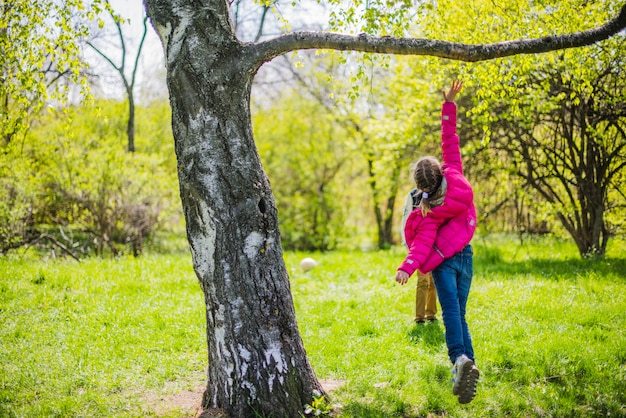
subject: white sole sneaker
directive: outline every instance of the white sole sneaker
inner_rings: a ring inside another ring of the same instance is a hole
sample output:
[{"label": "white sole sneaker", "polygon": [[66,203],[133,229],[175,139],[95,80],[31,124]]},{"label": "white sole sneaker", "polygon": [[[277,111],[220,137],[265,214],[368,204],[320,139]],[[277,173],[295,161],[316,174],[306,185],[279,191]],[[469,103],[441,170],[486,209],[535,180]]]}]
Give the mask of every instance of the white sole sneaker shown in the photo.
[{"label": "white sole sneaker", "polygon": [[465,382],[463,389],[459,391],[458,396],[458,400],[460,404],[466,404],[472,401],[476,395],[476,388],[480,373],[476,366],[472,364],[472,366],[468,372],[466,373]]},{"label": "white sole sneaker", "polygon": [[458,396],[461,393],[465,391],[465,388],[468,382],[468,379],[470,372],[474,366],[474,362],[465,355],[463,354],[456,359],[453,372],[455,375],[453,387],[453,394]]}]

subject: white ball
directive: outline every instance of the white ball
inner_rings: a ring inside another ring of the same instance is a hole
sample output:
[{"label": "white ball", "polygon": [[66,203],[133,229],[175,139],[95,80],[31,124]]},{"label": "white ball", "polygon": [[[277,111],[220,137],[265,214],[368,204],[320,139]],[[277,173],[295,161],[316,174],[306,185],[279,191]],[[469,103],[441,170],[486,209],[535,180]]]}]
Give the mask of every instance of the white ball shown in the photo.
[{"label": "white ball", "polygon": [[317,266],[318,265],[316,261],[312,258],[307,257],[301,260],[300,265],[301,269],[305,272],[310,270]]}]

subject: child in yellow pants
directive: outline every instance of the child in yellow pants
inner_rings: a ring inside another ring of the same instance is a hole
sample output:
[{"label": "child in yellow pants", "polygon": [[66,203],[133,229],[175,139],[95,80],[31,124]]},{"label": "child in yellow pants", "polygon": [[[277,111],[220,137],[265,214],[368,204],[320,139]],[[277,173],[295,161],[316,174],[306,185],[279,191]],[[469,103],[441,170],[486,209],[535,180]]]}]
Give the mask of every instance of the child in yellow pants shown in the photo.
[{"label": "child in yellow pants", "polygon": [[[437,296],[431,272],[424,274],[417,272],[416,304],[415,309],[415,323],[421,323],[436,321],[437,306]],[[406,247],[404,228],[407,218],[411,211],[419,205],[419,200],[421,197],[421,191],[415,188],[409,192],[406,201],[402,219],[402,228],[401,233],[403,242]]]},{"label": "child in yellow pants", "polygon": [[427,321],[431,322],[436,320],[437,306],[437,296],[433,280],[431,273],[425,274],[418,273],[417,278],[416,298],[415,317],[415,323],[423,323]]}]

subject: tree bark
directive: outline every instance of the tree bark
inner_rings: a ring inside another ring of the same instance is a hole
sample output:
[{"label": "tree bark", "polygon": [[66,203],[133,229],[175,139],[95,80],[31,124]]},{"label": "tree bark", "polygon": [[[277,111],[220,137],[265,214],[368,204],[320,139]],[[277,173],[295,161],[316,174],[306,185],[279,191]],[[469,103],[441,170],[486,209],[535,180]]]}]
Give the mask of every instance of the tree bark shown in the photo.
[{"label": "tree bark", "polygon": [[253,139],[250,112],[250,93],[252,80],[259,66],[277,56],[296,49],[325,48],[390,53],[433,55],[455,59],[477,60],[520,53],[531,53],[588,44],[617,32],[616,26],[625,26],[626,11],[606,27],[575,37],[554,37],[481,47],[430,41],[314,33],[293,33],[260,43],[244,44],[236,40],[226,0],[145,0],[147,12],[162,41],[165,53],[181,197],[195,272],[205,295],[209,365],[207,386],[203,400],[203,408],[221,408],[234,417],[257,416],[291,417],[299,415],[314,393],[323,391],[308,362],[297,326],[288,277],[283,258],[275,202]]},{"label": "tree bark", "polygon": [[167,79],[173,113],[172,119],[178,165],[180,190],[195,271],[205,295],[209,365],[207,386],[203,399],[203,408],[222,408],[234,417],[261,415],[296,416],[311,399],[314,391],[323,391],[308,362],[298,330],[290,287],[281,247],[276,206],[253,139],[249,105],[252,79],[257,69],[257,63],[247,58],[245,47],[235,39],[231,30],[225,3],[212,2],[200,14],[183,2],[148,2],[148,11],[166,49]]}]

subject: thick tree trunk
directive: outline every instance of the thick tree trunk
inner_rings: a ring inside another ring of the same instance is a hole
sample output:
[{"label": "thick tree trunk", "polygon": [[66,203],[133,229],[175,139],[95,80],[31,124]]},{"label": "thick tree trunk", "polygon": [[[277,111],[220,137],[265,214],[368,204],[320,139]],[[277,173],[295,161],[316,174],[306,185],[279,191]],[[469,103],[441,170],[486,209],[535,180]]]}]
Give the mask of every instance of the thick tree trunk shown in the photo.
[{"label": "thick tree trunk", "polygon": [[191,5],[181,6],[185,2],[147,1],[148,11],[165,47],[169,88],[181,195],[194,268],[205,295],[209,362],[207,386],[202,407],[224,408],[232,417],[261,416],[297,416],[312,399],[313,392],[322,390],[308,362],[298,330],[288,277],[282,253],[275,202],[253,140],[249,107],[251,82],[257,68],[246,61],[244,47],[234,39],[225,10],[211,10],[215,3],[194,14]]}]

